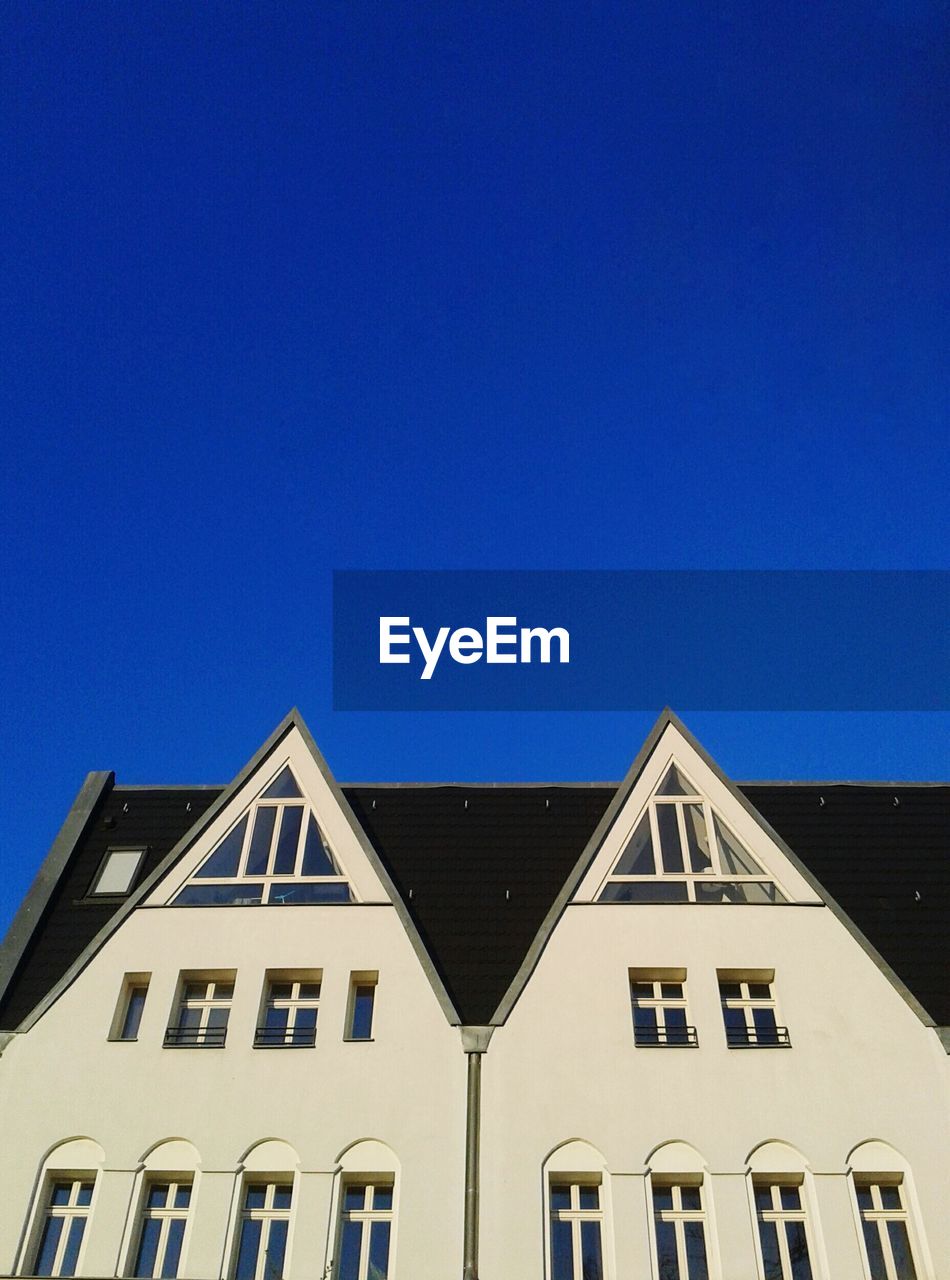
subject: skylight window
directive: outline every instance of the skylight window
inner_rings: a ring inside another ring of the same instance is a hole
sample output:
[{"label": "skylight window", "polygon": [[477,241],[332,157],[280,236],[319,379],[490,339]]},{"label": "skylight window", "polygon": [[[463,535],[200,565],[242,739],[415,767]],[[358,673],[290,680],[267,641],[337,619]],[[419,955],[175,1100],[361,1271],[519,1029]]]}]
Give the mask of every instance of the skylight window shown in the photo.
[{"label": "skylight window", "polygon": [[88,892],[89,896],[125,896],[130,892],[145,854],[146,850],[141,847],[121,849],[108,849]]},{"label": "skylight window", "polygon": [[599,896],[601,902],[777,903],[787,900],[757,861],[674,762],[670,767],[626,843],[615,866]]},{"label": "skylight window", "polygon": [[173,901],[177,905],[289,905],[353,901],[349,886],[337,867],[332,850],[288,765],[284,767],[251,807],[226,834]]}]

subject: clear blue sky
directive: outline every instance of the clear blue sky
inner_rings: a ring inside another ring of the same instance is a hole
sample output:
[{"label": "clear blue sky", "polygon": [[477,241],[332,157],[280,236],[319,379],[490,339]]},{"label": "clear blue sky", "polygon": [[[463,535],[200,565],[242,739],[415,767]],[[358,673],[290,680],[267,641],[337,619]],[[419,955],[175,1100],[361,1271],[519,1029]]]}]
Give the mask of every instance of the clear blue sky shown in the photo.
[{"label": "clear blue sky", "polygon": [[[13,911],[88,769],[113,767],[124,782],[227,781],[294,702],[341,779],[601,779],[621,776],[656,714],[335,714],[330,710],[329,591],[332,568],[947,568],[950,155],[950,13],[944,3],[716,4],[305,3],[9,4],[0,18],[6,63],[0,100],[2,283],[2,769],[0,775],[1,924]],[[700,715],[676,708],[733,777],[950,777],[946,715]]]}]

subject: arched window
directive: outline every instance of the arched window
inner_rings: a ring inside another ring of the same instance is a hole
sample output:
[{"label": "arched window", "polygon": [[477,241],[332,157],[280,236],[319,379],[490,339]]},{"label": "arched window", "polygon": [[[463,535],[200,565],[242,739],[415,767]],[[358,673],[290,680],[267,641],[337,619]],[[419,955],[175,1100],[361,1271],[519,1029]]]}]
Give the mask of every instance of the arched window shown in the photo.
[{"label": "arched window", "polygon": [[143,1157],[132,1199],[136,1209],[124,1250],[127,1260],[125,1274],[145,1280],[172,1280],[184,1271],[184,1260],[195,1195],[200,1158],[195,1146],[183,1139],[169,1139],[153,1145]]},{"label": "arched window", "polygon": [[393,1268],[398,1202],[398,1161],[393,1151],[383,1142],[366,1138],[353,1144],[338,1156],[340,1167],[334,1194],[336,1225],[331,1263],[334,1280],[385,1280]]},{"label": "arched window", "polygon": [[48,1153],[41,1167],[27,1239],[27,1273],[37,1276],[71,1277],[77,1274],[85,1247],[89,1222],[93,1212],[98,1175],[104,1163],[103,1148],[91,1138],[77,1137],[58,1144]]},{"label": "arched window", "polygon": [[282,1280],[286,1266],[294,1200],[294,1180],[300,1161],[295,1149],[283,1140],[269,1139],[256,1144],[243,1156],[238,1186],[237,1227],[232,1274],[233,1280]]},{"label": "arched window", "polygon": [[670,1141],[655,1149],[647,1159],[649,1192],[654,1226],[652,1236],[655,1274],[662,1280],[710,1280],[715,1274],[711,1254],[711,1198],[705,1162],[695,1148],[682,1141]]},{"label": "arched window", "polygon": [[810,1171],[804,1157],[792,1146],[780,1141],[768,1141],[756,1148],[747,1159],[750,1203],[756,1224],[757,1258],[760,1276],[765,1280],[818,1280],[825,1273],[820,1261],[817,1211]]},{"label": "arched window", "polygon": [[609,1274],[608,1224],[609,1218],[609,1185],[605,1159],[597,1149],[585,1141],[571,1139],[554,1149],[544,1163],[544,1184],[546,1223],[546,1265],[548,1280],[604,1280]]},{"label": "arched window", "polygon": [[853,1207],[858,1221],[863,1263],[868,1280],[922,1280],[932,1272],[925,1264],[925,1246],[909,1164],[905,1158],[887,1143],[872,1140],[860,1144],[849,1154],[848,1164],[853,1193]]}]

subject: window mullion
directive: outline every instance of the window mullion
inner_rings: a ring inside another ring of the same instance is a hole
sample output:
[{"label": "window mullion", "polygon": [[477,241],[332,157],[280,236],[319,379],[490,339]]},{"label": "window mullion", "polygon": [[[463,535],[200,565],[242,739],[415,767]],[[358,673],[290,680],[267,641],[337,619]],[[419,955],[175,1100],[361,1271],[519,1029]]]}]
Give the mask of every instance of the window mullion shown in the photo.
[{"label": "window mullion", "polygon": [[888,1280],[900,1280],[894,1258],[886,1218],[878,1222],[877,1227],[885,1264],[888,1275]]},{"label": "window mullion", "polygon": [[[359,1272],[359,1280],[368,1280],[370,1245],[371,1224],[368,1219],[362,1218],[361,1223],[360,1257]],[[366,1193],[364,1190],[364,1205]]]},{"label": "window mullion", "polygon": [[786,1219],[781,1218],[776,1221],[776,1232],[781,1263],[783,1280],[792,1280],[792,1270],[787,1237]]},{"label": "window mullion", "polygon": [[[582,1280],[583,1272],[583,1258],[581,1242],[581,1220],[576,1216],[572,1216],[571,1224],[572,1236],[573,1272],[575,1280]],[[572,1199],[575,1197],[572,1191]]]},{"label": "window mullion", "polygon": [[688,1262],[685,1241],[685,1225],[682,1217],[677,1216],[674,1226],[676,1243],[678,1268],[681,1280],[685,1280],[689,1277]]},{"label": "window mullion", "polygon": [[283,822],[283,817],[286,806],[281,804],[273,806],[276,811],[265,868],[265,875],[272,876],[276,875],[275,862],[280,830]]},{"label": "window mullion", "polygon": [[308,805],[304,805],[303,808],[298,838],[296,854],[294,864],[294,876],[299,878],[302,874],[302,865],[306,839],[308,833],[310,809]]},{"label": "window mullion", "polygon": [[719,846],[712,819],[712,814],[709,802],[704,799],[702,803],[712,870],[714,875],[718,877],[722,875]]},{"label": "window mullion", "polygon": [[684,812],[685,807],[683,803],[677,803],[675,806],[677,821],[677,825],[684,865],[684,869],[690,873],[695,873],[695,868],[693,867],[686,835],[686,828]]},{"label": "window mullion", "polygon": [[649,816],[654,853],[654,859],[657,877],[664,875],[666,870],[659,838],[659,830],[656,812],[656,804],[649,804]]},{"label": "window mullion", "polygon": [[[160,1277],[163,1269],[168,1236],[170,1228],[170,1217],[162,1213],[160,1222],[159,1235],[153,1267],[152,1275],[154,1280]],[[168,1192],[168,1201],[174,1203],[174,1187],[170,1184]]]}]

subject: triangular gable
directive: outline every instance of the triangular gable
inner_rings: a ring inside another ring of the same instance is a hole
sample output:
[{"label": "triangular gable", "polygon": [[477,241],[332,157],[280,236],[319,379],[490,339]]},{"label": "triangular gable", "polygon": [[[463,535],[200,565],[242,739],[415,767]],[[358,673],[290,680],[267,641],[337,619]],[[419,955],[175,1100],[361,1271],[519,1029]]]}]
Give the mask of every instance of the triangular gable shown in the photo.
[{"label": "triangular gable", "polygon": [[[272,765],[292,762],[303,793],[311,797],[339,868],[346,876],[357,903],[392,903],[447,1020],[455,1026],[461,1021],[404,902],[324,760],[299,712],[294,708],[242,770],[153,872],[116,912],[17,1030],[26,1032],[76,978],[133,910],[140,905],[163,905],[175,888],[180,888],[235,822],[235,811],[266,788],[268,780],[280,772]],[[252,779],[261,779],[255,790]]]},{"label": "triangular gable", "polygon": [[794,903],[825,904],[927,1027],[935,1022],[842,907],[830,896],[808,869],[667,707],[658,719],[550,909],[516,975],[491,1020],[493,1026],[505,1023],[539,960],[563,912],[572,901],[593,903],[635,830],[637,817],[660,788],[675,752],[696,785],[702,784],[710,799],[764,868],[776,877]]},{"label": "triangular gable", "polygon": [[171,871],[149,894],[147,905],[196,906],[304,905],[363,902],[392,902],[391,893],[362,851],[358,838],[298,726],[292,726],[275,750],[259,762]]},{"label": "triangular gable", "polygon": [[798,874],[781,851],[672,722],[665,727],[625,804],[620,809],[574,899],[586,901],[637,903],[758,904],[819,901],[813,889]]}]

